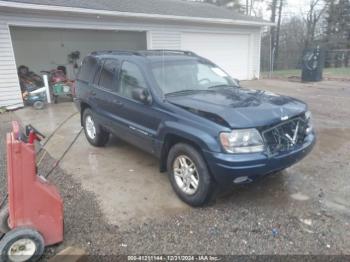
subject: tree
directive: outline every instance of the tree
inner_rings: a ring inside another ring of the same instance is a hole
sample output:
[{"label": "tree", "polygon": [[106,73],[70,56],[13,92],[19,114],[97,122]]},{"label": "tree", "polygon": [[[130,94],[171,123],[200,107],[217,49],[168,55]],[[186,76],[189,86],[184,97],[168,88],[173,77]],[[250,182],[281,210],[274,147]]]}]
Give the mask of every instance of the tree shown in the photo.
[{"label": "tree", "polygon": [[282,19],[282,13],[284,1],[282,0],[272,0],[272,1],[269,7],[271,11],[271,15],[270,20],[271,22],[276,23],[277,18],[277,22],[276,26],[271,27],[271,51],[270,51],[272,55],[271,68],[272,72],[276,67],[277,69],[277,64],[279,52],[279,46],[280,30]]},{"label": "tree", "polygon": [[282,17],[283,2],[284,4],[283,0],[281,0],[279,1],[278,14],[278,19],[276,31],[275,48],[275,56],[274,61],[278,62],[279,55],[279,51],[280,33],[281,25]]},{"label": "tree", "polygon": [[263,16],[263,12],[260,7],[259,10],[256,6],[256,3],[261,3],[265,1],[263,0],[246,0],[245,9],[245,14],[251,16],[256,16],[261,17]]},{"label": "tree", "polygon": [[244,13],[247,15],[255,16],[259,16],[262,17],[262,12],[261,8],[256,7],[256,3],[260,3],[265,1],[263,0],[187,0],[190,1],[194,1],[212,4],[219,6],[222,6],[240,13]]},{"label": "tree", "polygon": [[306,32],[306,28],[305,24],[303,20],[300,16],[294,16],[281,24],[280,35],[280,39],[279,48],[280,50],[277,63],[278,63],[279,69],[284,69],[299,68],[301,60],[302,52],[304,48],[304,44]]},{"label": "tree", "polygon": [[[295,69],[300,67],[301,54],[304,48],[304,44],[306,32],[306,28],[305,24],[303,20],[300,16],[294,16],[290,18],[286,18],[281,22],[279,39],[278,56],[275,62],[277,69]],[[261,55],[261,61],[262,71],[266,71],[271,70],[271,59],[269,55],[271,51],[270,48],[271,35],[267,32],[262,36]]]},{"label": "tree", "polygon": [[326,12],[325,27],[324,45],[329,51],[326,53],[328,54],[326,66],[349,66],[350,58],[350,0],[326,0],[327,6]]},{"label": "tree", "polygon": [[322,0],[311,0],[309,5],[309,9],[304,17],[304,21],[306,25],[306,35],[304,43],[304,48],[308,48],[312,46],[315,40],[317,26],[319,22],[327,7],[328,6],[324,4]]},{"label": "tree", "polygon": [[243,8],[240,2],[240,0],[196,0],[199,1],[207,3],[214,4],[219,6],[223,6],[230,9],[234,10],[238,12],[243,12]]}]

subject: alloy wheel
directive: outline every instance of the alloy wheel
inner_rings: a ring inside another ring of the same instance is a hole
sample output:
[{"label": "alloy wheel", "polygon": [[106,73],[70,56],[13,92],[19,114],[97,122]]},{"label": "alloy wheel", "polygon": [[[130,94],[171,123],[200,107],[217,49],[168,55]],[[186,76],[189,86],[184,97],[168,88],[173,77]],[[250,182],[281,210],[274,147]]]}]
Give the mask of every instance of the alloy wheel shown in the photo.
[{"label": "alloy wheel", "polygon": [[184,155],[179,155],[175,160],[173,164],[173,172],[175,180],[177,185],[184,193],[188,195],[192,195],[196,193],[198,189],[199,183],[199,176],[196,165],[195,164],[188,156]]},{"label": "alloy wheel", "polygon": [[96,130],[94,121],[90,115],[88,115],[85,120],[85,125],[87,134],[91,139],[95,139],[96,135]]}]

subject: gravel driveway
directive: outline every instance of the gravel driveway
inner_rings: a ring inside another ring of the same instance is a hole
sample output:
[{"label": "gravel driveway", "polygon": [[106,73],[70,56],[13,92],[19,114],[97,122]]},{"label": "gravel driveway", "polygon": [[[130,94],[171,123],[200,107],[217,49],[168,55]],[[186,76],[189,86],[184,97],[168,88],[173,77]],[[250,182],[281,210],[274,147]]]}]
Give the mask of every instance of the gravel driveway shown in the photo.
[{"label": "gravel driveway", "polygon": [[[237,187],[230,193],[221,197],[209,207],[192,209],[166,215],[158,219],[150,219],[142,223],[121,227],[108,223],[95,195],[87,191],[69,174],[58,168],[50,178],[59,188],[64,199],[65,207],[65,240],[63,244],[47,249],[46,258],[67,246],[71,245],[85,249],[89,254],[94,255],[93,260],[99,255],[166,254],[192,254],[235,255],[258,254],[271,255],[276,254],[285,255],[308,254],[319,255],[350,255],[350,200],[350,119],[350,84],[343,82],[323,82],[316,84],[304,84],[279,81],[263,80],[243,83],[243,85],[295,96],[309,103],[314,116],[314,121],[318,135],[318,142],[312,154],[298,164],[278,174],[266,178],[249,185]],[[13,114],[8,113],[0,115],[1,151],[1,175],[4,170],[4,138]],[[43,173],[55,162],[48,154],[39,169]],[[2,175],[0,189],[4,192],[4,179]]]}]

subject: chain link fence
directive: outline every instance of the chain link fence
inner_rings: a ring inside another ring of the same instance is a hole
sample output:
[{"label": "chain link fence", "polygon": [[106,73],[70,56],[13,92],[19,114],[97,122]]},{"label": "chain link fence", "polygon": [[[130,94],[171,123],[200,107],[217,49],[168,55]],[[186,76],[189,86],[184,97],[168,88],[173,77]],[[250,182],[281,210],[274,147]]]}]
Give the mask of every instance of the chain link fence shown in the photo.
[{"label": "chain link fence", "polygon": [[[261,57],[261,76],[264,78],[286,78],[297,79],[301,76],[303,56],[303,52],[305,48],[304,44],[297,35],[289,34],[281,34],[278,46],[278,54],[271,40],[271,31],[267,31],[262,34]],[[324,51],[324,78],[333,79],[341,79],[350,80],[350,49],[327,49],[323,43],[315,42],[312,47],[320,46]]]}]

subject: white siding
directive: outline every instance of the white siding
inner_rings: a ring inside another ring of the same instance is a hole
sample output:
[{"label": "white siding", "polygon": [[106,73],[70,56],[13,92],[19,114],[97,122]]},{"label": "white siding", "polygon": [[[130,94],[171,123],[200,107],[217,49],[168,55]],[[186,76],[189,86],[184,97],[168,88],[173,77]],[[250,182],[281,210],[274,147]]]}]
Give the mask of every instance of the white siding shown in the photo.
[{"label": "white siding", "polygon": [[149,32],[148,33],[148,49],[181,49],[181,36],[180,32],[162,31],[151,31]]},{"label": "white siding", "polygon": [[10,34],[8,26],[5,21],[0,19],[0,107],[13,108],[17,108],[23,106],[23,101],[21,95],[19,83],[18,81],[16,65],[12,46]]}]

